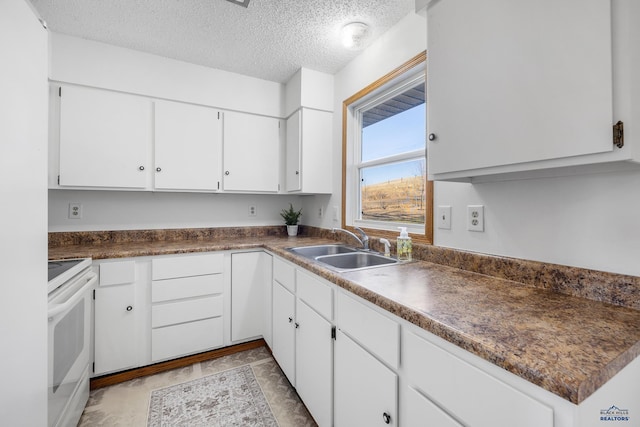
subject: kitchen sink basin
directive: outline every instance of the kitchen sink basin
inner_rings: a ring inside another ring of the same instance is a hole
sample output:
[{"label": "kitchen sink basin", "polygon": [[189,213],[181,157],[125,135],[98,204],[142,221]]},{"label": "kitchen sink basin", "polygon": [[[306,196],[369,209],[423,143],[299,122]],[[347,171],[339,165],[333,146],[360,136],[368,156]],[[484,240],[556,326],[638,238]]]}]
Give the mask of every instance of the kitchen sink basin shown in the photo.
[{"label": "kitchen sink basin", "polygon": [[319,256],[314,259],[328,265],[339,271],[347,271],[394,264],[398,263],[398,260],[393,258],[384,256],[376,253],[357,251],[355,252],[331,255]]},{"label": "kitchen sink basin", "polygon": [[378,253],[359,249],[340,244],[327,244],[323,245],[307,246],[288,248],[291,252],[325,265],[326,267],[339,272],[344,272],[396,264],[398,260],[394,258],[384,256]]},{"label": "kitchen sink basin", "polygon": [[357,251],[357,249],[348,246],[336,244],[329,244],[325,245],[308,246],[289,248],[290,251],[296,254],[309,258],[315,259],[316,257],[330,255],[348,253],[352,253]]}]

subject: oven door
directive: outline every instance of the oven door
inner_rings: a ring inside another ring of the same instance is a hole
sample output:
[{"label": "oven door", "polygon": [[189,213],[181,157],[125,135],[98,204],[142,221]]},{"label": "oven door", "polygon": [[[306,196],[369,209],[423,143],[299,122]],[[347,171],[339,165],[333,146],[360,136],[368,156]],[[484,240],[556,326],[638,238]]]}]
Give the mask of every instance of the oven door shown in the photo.
[{"label": "oven door", "polygon": [[82,274],[76,277],[56,290],[49,298],[48,313],[48,427],[62,425],[77,416],[77,422],[88,397],[88,384],[89,374],[88,370],[90,361],[91,293],[97,281],[97,276],[88,269]]}]

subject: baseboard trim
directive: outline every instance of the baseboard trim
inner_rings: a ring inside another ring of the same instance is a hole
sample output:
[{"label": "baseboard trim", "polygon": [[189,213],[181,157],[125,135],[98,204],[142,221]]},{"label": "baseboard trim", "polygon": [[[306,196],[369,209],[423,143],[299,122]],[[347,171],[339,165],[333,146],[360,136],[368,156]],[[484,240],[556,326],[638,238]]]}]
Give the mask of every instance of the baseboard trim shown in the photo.
[{"label": "baseboard trim", "polygon": [[264,346],[268,347],[263,339],[259,339],[253,341],[196,354],[133,369],[93,378],[90,381],[90,389],[92,390],[124,382],[133,379],[155,374],[166,371],[213,359]]}]

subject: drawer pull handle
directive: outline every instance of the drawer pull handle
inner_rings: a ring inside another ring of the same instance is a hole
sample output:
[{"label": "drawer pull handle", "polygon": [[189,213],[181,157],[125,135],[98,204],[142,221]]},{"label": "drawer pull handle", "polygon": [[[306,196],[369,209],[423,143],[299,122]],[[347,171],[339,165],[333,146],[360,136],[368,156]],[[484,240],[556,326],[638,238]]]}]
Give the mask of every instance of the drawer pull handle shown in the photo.
[{"label": "drawer pull handle", "polygon": [[133,307],[129,305],[129,306],[126,307],[126,311],[130,312],[131,310],[132,312]]},{"label": "drawer pull handle", "polygon": [[383,413],[383,419],[385,423],[386,424],[390,424],[391,420],[391,418],[390,414],[386,413]]}]

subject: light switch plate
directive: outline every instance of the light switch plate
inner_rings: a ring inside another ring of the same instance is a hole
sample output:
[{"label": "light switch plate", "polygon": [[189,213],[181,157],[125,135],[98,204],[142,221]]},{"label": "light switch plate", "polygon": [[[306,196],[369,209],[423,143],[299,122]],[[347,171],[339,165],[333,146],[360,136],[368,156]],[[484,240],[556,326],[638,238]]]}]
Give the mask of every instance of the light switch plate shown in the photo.
[{"label": "light switch plate", "polygon": [[451,229],[451,206],[438,206],[437,211],[437,228],[442,229]]}]

